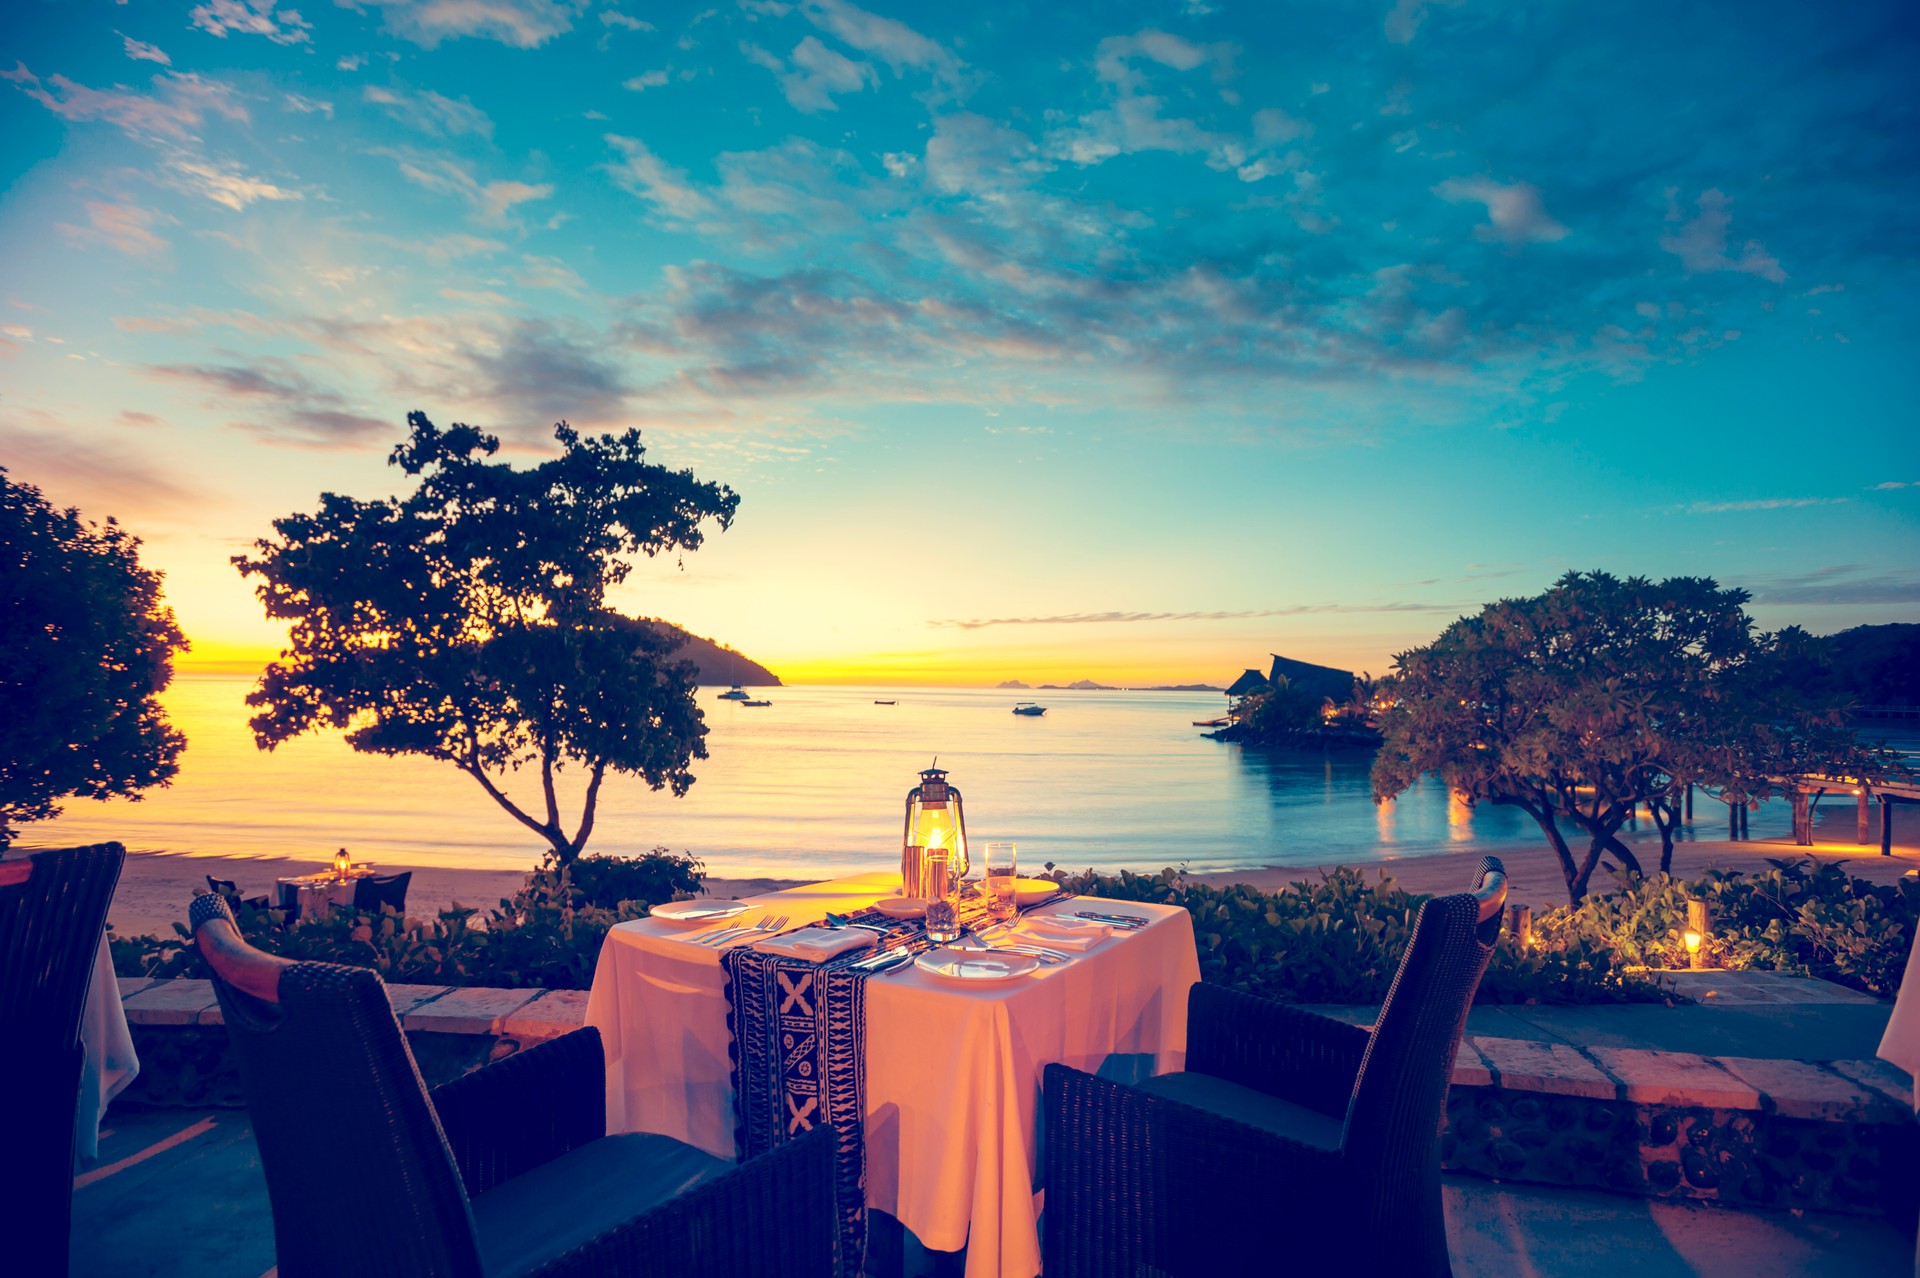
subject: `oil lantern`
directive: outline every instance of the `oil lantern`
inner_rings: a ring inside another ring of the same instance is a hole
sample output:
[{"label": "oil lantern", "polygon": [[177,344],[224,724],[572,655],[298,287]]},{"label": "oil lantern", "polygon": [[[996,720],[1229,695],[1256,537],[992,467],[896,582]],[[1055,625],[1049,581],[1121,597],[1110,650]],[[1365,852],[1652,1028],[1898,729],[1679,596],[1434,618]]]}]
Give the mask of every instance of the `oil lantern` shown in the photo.
[{"label": "oil lantern", "polygon": [[337,877],[343,880],[349,877],[351,872],[351,860],[346,848],[340,848],[333,860],[333,868]]},{"label": "oil lantern", "polygon": [[960,792],[948,783],[946,770],[939,769],[936,765],[920,772],[921,783],[909,792],[906,799],[902,854],[902,895],[911,898],[928,896],[927,865],[929,852],[943,854],[948,860],[952,880],[956,885],[970,870]]}]

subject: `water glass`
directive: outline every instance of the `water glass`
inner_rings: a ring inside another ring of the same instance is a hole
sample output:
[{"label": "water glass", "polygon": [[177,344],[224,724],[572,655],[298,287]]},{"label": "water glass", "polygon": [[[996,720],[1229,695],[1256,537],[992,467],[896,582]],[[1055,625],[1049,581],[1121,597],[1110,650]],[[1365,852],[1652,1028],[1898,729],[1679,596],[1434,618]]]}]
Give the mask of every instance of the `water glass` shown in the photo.
[{"label": "water glass", "polygon": [[1013,918],[1017,913],[1015,886],[1017,871],[1016,859],[1017,849],[1014,842],[989,842],[985,844],[984,876],[990,914],[997,922]]},{"label": "water glass", "polygon": [[939,945],[949,944],[959,939],[962,931],[958,918],[958,885],[952,874],[953,867],[946,850],[929,849],[926,862],[926,888],[928,905],[924,921],[928,939]]}]

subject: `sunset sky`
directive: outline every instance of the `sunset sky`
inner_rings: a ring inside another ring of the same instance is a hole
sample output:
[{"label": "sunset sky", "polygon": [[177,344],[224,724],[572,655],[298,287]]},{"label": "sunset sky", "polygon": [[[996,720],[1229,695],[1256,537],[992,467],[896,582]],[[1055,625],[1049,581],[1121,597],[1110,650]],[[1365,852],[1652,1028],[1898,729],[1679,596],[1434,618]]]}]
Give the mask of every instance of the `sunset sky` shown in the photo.
[{"label": "sunset sky", "polygon": [[411,409],[496,431],[519,461],[550,452],[552,423],[645,430],[653,456],[741,493],[737,524],[683,564],[649,563],[617,602],[735,645],[792,681],[1221,683],[1274,652],[1375,672],[1485,599],[1538,591],[1567,568],[1711,576],[1754,592],[1759,620],[1821,631],[1920,617],[1919,129],[1910,77],[1920,58],[1911,4],[1555,4],[1428,0],[951,5],[504,0],[10,0],[0,30],[0,462],[13,478],[140,534],[201,662],[264,662],[280,641],[227,559],[327,490],[376,497],[400,477],[384,463]]}]

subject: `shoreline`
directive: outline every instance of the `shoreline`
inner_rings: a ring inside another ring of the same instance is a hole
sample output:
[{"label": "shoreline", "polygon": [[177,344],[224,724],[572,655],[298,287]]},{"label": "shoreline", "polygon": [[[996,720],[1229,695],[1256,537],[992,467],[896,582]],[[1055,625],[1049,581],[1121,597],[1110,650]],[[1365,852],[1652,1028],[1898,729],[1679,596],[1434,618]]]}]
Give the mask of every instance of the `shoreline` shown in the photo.
[{"label": "shoreline", "polygon": [[[1553,851],[1542,842],[1415,851],[1393,858],[1245,868],[1189,874],[1190,881],[1217,887],[1245,884],[1268,892],[1314,878],[1339,864],[1359,869],[1370,878],[1384,872],[1410,891],[1425,895],[1467,891],[1481,855],[1499,856],[1509,873],[1510,899],[1542,909],[1566,903],[1565,879]],[[173,934],[172,924],[183,919],[195,889],[205,890],[207,876],[233,880],[242,896],[275,895],[275,879],[324,869],[324,861],[276,856],[216,856],[138,850],[129,852],[108,918],[117,935]],[[1740,842],[1692,840],[1675,845],[1673,868],[1677,877],[1695,877],[1709,869],[1765,870],[1772,859],[1806,856],[1846,861],[1848,873],[1882,885],[1894,882],[1909,870],[1920,869],[1920,847],[1909,830],[1898,830],[1893,856],[1881,857],[1877,846],[1821,840],[1803,849],[1784,837]],[[408,906],[419,915],[458,904],[487,911],[519,889],[532,865],[517,870],[376,863],[385,872],[412,870]],[[705,878],[706,895],[720,900],[747,897],[801,885],[812,879],[719,875]],[[1601,867],[1593,875],[1592,890],[1605,891],[1613,881]]]}]

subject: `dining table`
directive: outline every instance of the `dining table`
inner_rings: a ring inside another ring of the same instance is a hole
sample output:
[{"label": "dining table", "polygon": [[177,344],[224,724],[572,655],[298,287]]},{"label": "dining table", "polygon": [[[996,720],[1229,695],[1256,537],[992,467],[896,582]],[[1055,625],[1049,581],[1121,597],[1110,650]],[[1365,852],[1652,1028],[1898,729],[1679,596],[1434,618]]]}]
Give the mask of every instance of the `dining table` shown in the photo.
[{"label": "dining table", "polygon": [[283,876],[276,880],[280,906],[288,910],[295,921],[324,916],[329,909],[336,907],[346,908],[353,905],[357,880],[376,875],[377,869],[371,862],[354,864],[345,874],[329,869],[305,875]]},{"label": "dining table", "polygon": [[[1139,919],[1028,973],[995,981],[957,982],[913,962],[874,974],[865,981],[863,1126],[867,1207],[890,1214],[928,1250],[965,1253],[967,1278],[1028,1277],[1041,1269],[1038,1223],[1044,1197],[1037,1141],[1042,1069],[1054,1061],[1128,1082],[1183,1067],[1188,989],[1200,978],[1193,929],[1185,909],[1061,896],[1025,915],[1019,927],[1036,926],[1034,916],[1111,912]],[[599,1028],[607,1057],[607,1131],[662,1133],[729,1160],[736,1155],[731,1043],[722,949],[765,942],[761,932],[712,945],[710,927],[649,917],[614,926],[602,948],[588,1000],[585,1023]],[[741,922],[780,919],[783,932],[862,910],[899,893],[900,875],[881,871],[811,884],[744,900]]]}]

